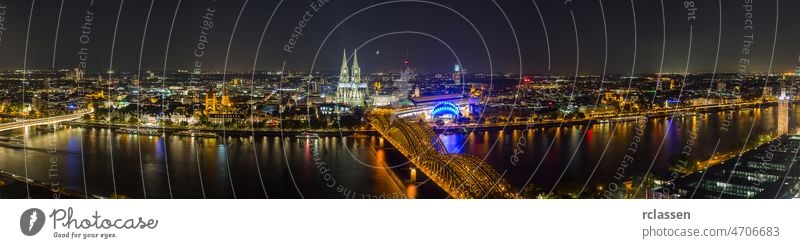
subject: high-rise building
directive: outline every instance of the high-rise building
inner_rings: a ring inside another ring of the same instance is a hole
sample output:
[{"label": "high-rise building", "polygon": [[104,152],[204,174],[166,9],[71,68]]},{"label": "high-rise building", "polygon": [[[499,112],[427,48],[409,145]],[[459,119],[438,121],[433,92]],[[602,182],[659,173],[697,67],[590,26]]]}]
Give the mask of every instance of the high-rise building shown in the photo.
[{"label": "high-rise building", "polygon": [[308,79],[308,85],[307,85],[309,93],[312,94],[319,94],[320,92],[320,84],[324,84],[324,77],[314,78],[310,75],[309,75],[307,81]]},{"label": "high-rise building", "polygon": [[408,82],[412,80],[414,76],[414,72],[412,68],[410,67],[410,63],[407,57],[403,60],[403,68],[400,74],[400,81],[403,81]]},{"label": "high-rise building", "polygon": [[780,96],[778,98],[778,112],[777,135],[783,135],[787,134],[789,129],[788,124],[789,115],[788,110],[789,101],[791,100],[789,96],[787,96],[784,88],[782,87]]},{"label": "high-rise building", "polygon": [[353,55],[353,62],[352,67],[348,70],[347,56],[345,51],[342,58],[342,64],[340,68],[340,74],[337,89],[337,102],[353,106],[364,106],[368,89],[366,83],[362,82],[361,73],[357,58],[357,50]]},{"label": "high-rise building", "polygon": [[42,101],[41,97],[37,94],[34,94],[32,100],[32,114],[35,115],[42,112]]},{"label": "high-rise building", "polygon": [[51,80],[48,78],[44,80],[44,87],[43,89],[45,93],[51,93]]},{"label": "high-rise building", "polygon": [[411,67],[410,63],[408,59],[408,54],[403,61],[402,67],[400,74],[400,78],[393,81],[393,85],[396,90],[395,94],[394,94],[397,99],[407,99],[414,87],[411,81],[413,80],[415,72]]},{"label": "high-rise building", "polygon": [[84,74],[85,76],[84,70],[83,70],[79,68],[74,68],[73,71],[67,73],[67,79],[72,80],[74,80],[75,82],[82,81],[84,78]]},{"label": "high-rise building", "polygon": [[463,83],[463,75],[462,71],[463,69],[460,64],[455,64],[454,66],[454,70],[452,75],[452,79],[456,84],[460,84]]}]

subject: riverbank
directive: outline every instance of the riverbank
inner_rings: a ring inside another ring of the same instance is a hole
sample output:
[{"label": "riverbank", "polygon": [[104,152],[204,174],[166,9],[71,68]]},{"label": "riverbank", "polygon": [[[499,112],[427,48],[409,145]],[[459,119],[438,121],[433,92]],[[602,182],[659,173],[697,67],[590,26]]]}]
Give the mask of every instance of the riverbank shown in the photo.
[{"label": "riverbank", "polygon": [[[775,106],[776,102],[755,102],[727,105],[719,105],[669,109],[647,112],[641,112],[604,117],[562,120],[550,120],[535,122],[506,122],[494,124],[464,125],[449,125],[441,127],[431,126],[437,134],[449,131],[455,132],[464,130],[476,131],[522,130],[537,127],[565,127],[578,125],[601,124],[634,121],[642,117],[651,118],[668,117],[673,114],[688,113],[705,113],[756,108],[763,108]],[[234,136],[262,135],[267,136],[292,136],[308,132],[315,133],[321,136],[347,136],[355,134],[378,135],[377,131],[373,129],[300,129],[265,128],[244,129],[240,128],[214,128],[193,126],[189,127],[173,126],[147,126],[113,123],[85,121],[71,121],[62,123],[74,127],[108,128],[114,129],[125,128],[138,128],[161,129],[168,134],[185,131],[209,132]]]},{"label": "riverbank", "polygon": [[80,192],[69,190],[61,186],[54,186],[48,183],[29,179],[22,176],[3,171],[0,171],[0,198],[7,198],[18,199],[22,198],[43,199],[81,199],[86,198],[86,195]]},{"label": "riverbank", "polygon": [[370,129],[361,130],[339,129],[288,129],[266,128],[244,129],[225,129],[202,127],[178,127],[172,126],[168,127],[158,126],[142,126],[126,124],[121,124],[80,121],[73,121],[71,122],[64,122],[64,125],[73,126],[73,127],[114,129],[127,128],[157,129],[162,130],[167,134],[177,133],[183,131],[210,132],[210,133],[223,134],[233,136],[248,136],[253,135],[276,136],[293,136],[306,132],[315,133],[322,137],[339,136],[347,136],[355,134],[374,135],[378,132]]},{"label": "riverbank", "polygon": [[720,105],[695,108],[684,108],[664,110],[656,112],[646,113],[637,113],[600,118],[571,119],[569,120],[551,120],[536,122],[509,122],[494,124],[470,125],[449,125],[441,127],[431,126],[436,133],[451,132],[456,132],[464,130],[471,131],[488,131],[511,130],[522,130],[530,128],[565,127],[580,125],[616,123],[621,122],[635,121],[641,118],[655,118],[668,117],[672,115],[686,113],[695,113],[697,114],[746,109],[774,107],[777,102],[766,102],[760,104],[752,103],[732,105]]}]

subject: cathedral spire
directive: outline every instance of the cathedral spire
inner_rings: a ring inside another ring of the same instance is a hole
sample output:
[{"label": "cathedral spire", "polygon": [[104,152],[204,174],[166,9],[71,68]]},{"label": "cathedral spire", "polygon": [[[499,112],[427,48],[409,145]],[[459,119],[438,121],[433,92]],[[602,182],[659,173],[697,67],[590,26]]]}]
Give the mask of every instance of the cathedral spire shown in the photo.
[{"label": "cathedral spire", "polygon": [[356,83],[361,83],[361,73],[360,68],[358,64],[357,55],[357,50],[354,50],[353,58],[353,62],[351,76],[352,77],[351,82]]},{"label": "cathedral spire", "polygon": [[345,82],[349,81],[349,72],[347,62],[346,50],[347,49],[343,50],[342,64],[340,68],[340,73],[339,82]]},{"label": "cathedral spire", "polygon": [[353,65],[351,66],[355,69],[356,68],[361,68],[358,65],[357,54],[357,50],[354,50],[353,61]]}]

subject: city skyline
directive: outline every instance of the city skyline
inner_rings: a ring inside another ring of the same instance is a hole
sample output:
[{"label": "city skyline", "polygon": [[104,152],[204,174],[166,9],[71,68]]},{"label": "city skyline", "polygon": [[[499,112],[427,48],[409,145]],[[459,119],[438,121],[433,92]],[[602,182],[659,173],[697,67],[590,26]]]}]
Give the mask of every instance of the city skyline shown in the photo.
[{"label": "city skyline", "polygon": [[[289,71],[308,71],[314,63],[314,71],[336,71],[338,65],[325,58],[337,57],[343,47],[351,50],[363,45],[360,50],[365,72],[397,71],[406,54],[419,72],[445,72],[458,62],[474,73],[518,73],[560,74],[602,74],[604,66],[608,74],[653,73],[681,73],[686,70],[690,26],[693,31],[692,53],[687,72],[714,72],[737,72],[742,58],[751,61],[744,72],[792,72],[798,63],[800,35],[793,32],[799,24],[792,12],[800,11],[800,3],[756,1],[749,10],[739,4],[711,1],[690,1],[695,5],[688,7],[681,2],[658,4],[618,1],[575,1],[569,4],[548,1],[459,4],[455,1],[427,2],[328,2],[322,6],[310,7],[311,2],[284,2],[276,9],[279,1],[181,1],[155,1],[149,19],[150,1],[103,1],[90,5],[88,0],[69,2],[62,7],[58,0],[39,0],[34,2],[4,2],[0,53],[11,59],[0,60],[0,70],[74,68],[81,62],[79,52],[85,48],[87,71],[139,71],[139,52],[142,51],[141,70],[251,71],[258,55],[255,71],[280,71],[284,61]],[[296,39],[291,54],[285,47],[303,16],[309,20]],[[748,54],[742,55],[742,50],[749,34],[753,35]],[[772,67],[770,71],[773,37],[777,37]],[[270,21],[258,52],[262,31]],[[201,43],[203,56],[195,56]],[[571,24],[574,15],[577,31]],[[716,52],[719,40],[719,60]]]}]

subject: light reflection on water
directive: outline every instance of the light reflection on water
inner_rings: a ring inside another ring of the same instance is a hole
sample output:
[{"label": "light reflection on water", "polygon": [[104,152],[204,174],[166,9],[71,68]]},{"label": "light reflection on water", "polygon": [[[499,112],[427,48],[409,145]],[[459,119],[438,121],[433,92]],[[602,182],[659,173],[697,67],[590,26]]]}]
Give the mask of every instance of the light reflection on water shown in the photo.
[{"label": "light reflection on water", "polygon": [[[408,162],[395,149],[383,149],[385,140],[376,136],[360,139],[341,137],[325,137],[311,142],[290,137],[262,136],[254,137],[227,137],[227,147],[221,138],[195,138],[175,136],[140,136],[115,133],[107,129],[61,127],[56,132],[28,131],[26,156],[30,178],[47,182],[50,157],[58,160],[59,182],[70,189],[83,190],[83,166],[89,191],[103,196],[113,192],[110,151],[112,151],[117,187],[120,193],[135,198],[143,198],[143,179],[148,198],[169,198],[165,158],[168,160],[173,193],[178,198],[202,198],[200,175],[207,196],[213,198],[231,198],[232,194],[228,168],[239,198],[264,198],[255,161],[257,156],[260,171],[270,198],[299,198],[295,185],[306,198],[341,198],[341,194],[326,185],[313,161],[312,146],[318,146],[320,159],[326,163],[339,183],[360,193],[376,195],[412,191],[399,181],[408,180],[409,174],[401,169],[397,179],[384,168]],[[616,125],[607,123],[591,125],[588,130],[585,125],[546,128],[536,127],[526,130],[480,131],[439,135],[449,153],[468,153],[485,159],[500,171],[508,170],[506,180],[520,188],[535,169],[541,164],[532,182],[540,187],[551,188],[564,168],[568,168],[558,186],[558,190],[573,191],[590,178],[590,185],[599,185],[611,179],[635,134],[635,122],[624,122]],[[741,148],[750,128],[754,124],[751,139],[775,131],[777,108],[770,108],[704,114],[705,121],[698,116],[678,118],[671,121],[666,118],[649,119],[633,163],[629,168],[632,177],[642,172],[652,163],[654,170],[667,169],[667,161],[682,151],[692,129],[699,132],[690,161],[708,159],[718,139],[722,138],[718,152],[732,152]],[[6,142],[0,144],[0,170],[24,176],[22,149]],[[510,158],[519,139],[526,141],[518,165],[511,165]],[[412,192],[420,197],[441,197],[441,192],[416,187]],[[800,117],[796,107],[791,109],[790,127],[794,128]],[[0,136],[14,137],[24,135],[23,129],[0,133]],[[727,134],[721,131],[727,114],[732,120]],[[47,153],[49,140],[55,140],[56,153]],[[669,131],[661,151],[657,151],[668,127]],[[599,168],[592,178],[588,177],[596,164]]]}]

